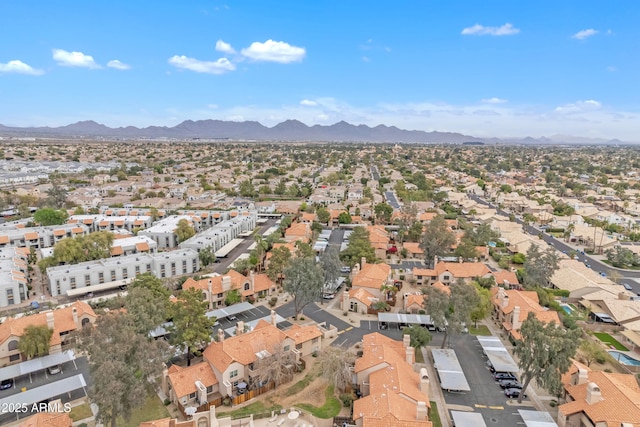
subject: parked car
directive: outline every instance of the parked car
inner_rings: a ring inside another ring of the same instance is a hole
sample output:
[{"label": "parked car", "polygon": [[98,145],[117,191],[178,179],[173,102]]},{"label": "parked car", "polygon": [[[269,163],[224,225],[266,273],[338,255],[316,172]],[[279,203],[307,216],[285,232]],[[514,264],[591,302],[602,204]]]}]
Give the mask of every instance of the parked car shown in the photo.
[{"label": "parked car", "polygon": [[506,380],[508,379],[513,380],[517,380],[517,378],[512,373],[504,372],[495,372],[493,376],[496,381],[502,380]]},{"label": "parked car", "polygon": [[14,380],[12,379],[5,379],[0,382],[0,390],[5,390],[13,387],[14,385]]},{"label": "parked car", "polygon": [[625,283],[624,285],[623,283],[624,288],[629,291],[632,291],[633,289],[630,285]]},{"label": "parked car", "polygon": [[498,383],[500,387],[504,389],[509,388],[522,389],[522,384],[521,384],[516,380],[499,380]]},{"label": "parked car", "polygon": [[[521,395],[519,394],[523,391],[521,389],[513,388],[508,388],[504,390],[505,397],[506,396],[510,398],[517,398]],[[527,398],[526,394],[523,393],[523,397]]]},{"label": "parked car", "polygon": [[492,374],[495,373],[495,369],[490,360],[488,360],[487,359],[486,364],[488,368]]},{"label": "parked car", "polygon": [[59,365],[55,365],[47,368],[48,373],[51,375],[55,375],[60,373],[61,371],[61,366]]},{"label": "parked car", "polygon": [[227,319],[230,321],[236,321],[238,320],[236,316],[234,315],[231,315],[227,316]]}]

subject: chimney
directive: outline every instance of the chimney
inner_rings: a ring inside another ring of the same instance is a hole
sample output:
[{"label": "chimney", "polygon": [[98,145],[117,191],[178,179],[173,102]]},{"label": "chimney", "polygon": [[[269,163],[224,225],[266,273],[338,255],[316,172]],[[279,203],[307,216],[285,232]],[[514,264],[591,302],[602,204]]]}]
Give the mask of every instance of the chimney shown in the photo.
[{"label": "chimney", "polygon": [[163,369],[162,370],[161,387],[162,391],[167,395],[169,395],[168,383],[167,378],[168,380],[168,370],[166,364],[162,364]]},{"label": "chimney", "polygon": [[582,368],[578,368],[578,370],[574,375],[574,385],[578,385],[583,384],[588,382],[588,373],[587,369]]},{"label": "chimney", "polygon": [[363,269],[366,264],[366,257],[361,257],[361,259],[360,268]]},{"label": "chimney", "polygon": [[417,402],[417,407],[416,420],[420,421],[424,421],[428,420],[428,409],[426,405],[426,402],[420,401]]},{"label": "chimney", "polygon": [[228,292],[231,288],[231,277],[229,276],[223,276],[222,279],[222,284],[223,292]]},{"label": "chimney", "polygon": [[435,267],[438,263],[439,262],[439,258],[436,254],[434,257],[434,269]]},{"label": "chimney", "polygon": [[237,336],[242,334],[243,332],[244,334],[244,322],[242,321],[238,321],[236,326],[235,335]]},{"label": "chimney", "polygon": [[208,294],[209,310],[213,310],[213,300],[212,287],[212,283],[211,279],[208,279],[208,285],[207,283],[208,289]]},{"label": "chimney", "polygon": [[459,263],[463,263],[463,259],[460,255],[460,257],[458,257],[458,261]]},{"label": "chimney", "polygon": [[345,290],[342,294],[342,308],[343,312],[346,312],[350,310],[349,297],[350,297],[349,292]]},{"label": "chimney", "polygon": [[47,325],[48,328],[53,330],[54,328],[54,317],[53,312],[50,311],[46,313],[46,317]]},{"label": "chimney", "polygon": [[410,347],[410,335],[406,334],[404,334],[403,337],[403,347],[407,348]]},{"label": "chimney", "polygon": [[428,395],[429,389],[429,385],[430,383],[427,369],[425,368],[421,368],[420,371],[420,382],[419,387],[420,391],[426,395]]},{"label": "chimney", "polygon": [[270,314],[271,316],[271,321],[272,325],[277,327],[277,319],[276,312],[273,310],[272,309]]},{"label": "chimney", "polygon": [[498,292],[500,301],[501,303],[501,307],[504,308],[508,306],[509,304],[509,298],[505,291],[501,288]]},{"label": "chimney", "polygon": [[225,334],[223,330],[224,329],[219,328],[218,331],[218,342],[223,342],[225,338]]},{"label": "chimney", "polygon": [[250,288],[251,290],[255,290],[255,275],[253,270],[251,270],[250,273],[249,277],[250,283]]},{"label": "chimney", "polygon": [[520,318],[520,308],[519,306],[515,306],[512,313],[512,317],[511,321],[513,330],[519,330],[521,325]]},{"label": "chimney", "polygon": [[78,316],[77,309],[76,307],[72,307],[72,315],[73,321],[76,326],[76,328],[79,328],[80,326],[78,320]]},{"label": "chimney", "polygon": [[619,292],[618,295],[618,300],[628,300],[629,298],[629,296],[624,292]]},{"label": "chimney", "polygon": [[413,347],[407,347],[405,351],[406,362],[411,365],[413,365],[415,360],[414,356],[415,350]]},{"label": "chimney", "polygon": [[587,386],[586,401],[589,405],[594,404],[602,400],[603,400],[602,397],[600,389],[595,382],[590,382]]}]

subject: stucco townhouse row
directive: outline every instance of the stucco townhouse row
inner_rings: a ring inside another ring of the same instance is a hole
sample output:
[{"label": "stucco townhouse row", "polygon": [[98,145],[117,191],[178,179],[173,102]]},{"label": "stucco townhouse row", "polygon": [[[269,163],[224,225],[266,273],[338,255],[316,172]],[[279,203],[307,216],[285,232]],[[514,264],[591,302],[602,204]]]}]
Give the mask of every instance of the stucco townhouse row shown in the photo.
[{"label": "stucco townhouse row", "polygon": [[48,268],[46,273],[52,296],[65,295],[70,291],[75,289],[124,280],[132,279],[139,274],[150,273],[159,278],[167,278],[182,275],[196,273],[199,269],[199,260],[198,253],[191,249],[182,249],[175,251],[151,254],[152,253],[143,253],[98,260],[71,265],[64,265]]},{"label": "stucco townhouse row", "polygon": [[191,248],[198,252],[204,248],[211,247],[214,252],[218,250],[241,234],[253,231],[257,223],[257,212],[253,211],[243,211],[236,216],[228,220],[223,221],[199,233],[187,240],[179,244],[179,248]]},{"label": "stucco townhouse row", "polygon": [[152,217],[147,215],[125,216],[116,217],[101,215],[73,215],[68,218],[67,223],[72,224],[83,224],[90,228],[90,232],[107,231],[115,232],[124,231],[132,233],[135,229],[145,229],[152,226]]},{"label": "stucco townhouse row", "polygon": [[20,227],[3,230],[0,231],[0,248],[9,246],[34,248],[39,249],[53,247],[56,243],[64,238],[87,234],[89,231],[88,227],[83,224],[64,224],[58,225],[39,227]]},{"label": "stucco townhouse row", "polygon": [[0,249],[0,307],[5,307],[9,305],[18,304],[29,298],[27,274],[28,275],[27,257],[29,253],[25,248],[8,247]]}]

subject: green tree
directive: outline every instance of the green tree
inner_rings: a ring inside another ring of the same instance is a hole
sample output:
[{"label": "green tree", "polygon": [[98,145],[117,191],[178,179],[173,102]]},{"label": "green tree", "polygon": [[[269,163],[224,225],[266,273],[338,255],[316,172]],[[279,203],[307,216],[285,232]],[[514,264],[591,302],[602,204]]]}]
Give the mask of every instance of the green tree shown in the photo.
[{"label": "green tree", "polygon": [[127,295],[125,298],[125,306],[133,326],[137,333],[144,336],[167,320],[170,303],[169,297],[171,293],[161,280],[150,273],[138,274],[129,284]]},{"label": "green tree", "polygon": [[329,284],[336,283],[340,276],[342,264],[340,260],[339,251],[337,247],[333,246],[329,246],[320,257],[320,266],[324,274],[324,283]]},{"label": "green tree", "polygon": [[338,216],[338,220],[339,224],[350,224],[352,223],[352,219],[350,214],[348,212],[344,211],[345,212],[341,212]]},{"label": "green tree", "polygon": [[605,363],[608,353],[605,351],[600,343],[588,338],[582,341],[579,346],[580,352],[582,359],[588,367],[595,361],[599,363]]},{"label": "green tree", "polygon": [[355,227],[350,235],[347,247],[340,255],[341,260],[352,267],[357,263],[360,263],[362,258],[365,257],[367,262],[372,263],[376,261],[375,251],[370,242],[368,230],[364,227]]},{"label": "green tree", "polygon": [[38,264],[40,270],[44,273],[47,267],[63,264],[76,264],[82,262],[96,260],[110,257],[110,252],[114,237],[112,233],[104,231],[100,231],[87,235],[83,235],[72,238],[65,238],[60,241],[54,246],[53,255],[42,259]]},{"label": "green tree", "polygon": [[330,214],[329,210],[322,206],[320,206],[316,211],[316,215],[319,223],[328,224],[331,218],[330,219]]},{"label": "green tree", "polygon": [[296,318],[306,305],[320,298],[323,284],[323,272],[316,263],[314,258],[302,257],[291,259],[290,265],[284,271],[284,290],[294,297],[294,309]]},{"label": "green tree", "polygon": [[462,240],[455,249],[454,254],[456,256],[461,257],[464,259],[471,259],[478,258],[478,252],[473,242],[467,239],[462,239]]},{"label": "green tree", "polygon": [[260,234],[256,234],[254,237],[255,243],[256,243],[255,252],[257,259],[257,271],[261,273],[264,259],[266,253],[269,248],[269,244],[267,240]]},{"label": "green tree", "polygon": [[242,296],[239,290],[237,289],[233,289],[228,292],[225,298],[225,306],[230,306],[237,303],[241,302],[242,298]]},{"label": "green tree", "polygon": [[35,222],[40,225],[44,226],[57,225],[63,224],[66,220],[68,216],[66,211],[62,210],[58,210],[51,208],[41,208],[36,211],[33,216]]},{"label": "green tree", "polygon": [[490,225],[486,223],[482,223],[476,227],[465,231],[465,238],[471,241],[476,246],[486,246],[489,241],[496,241],[500,237],[500,233],[491,229]]},{"label": "green tree", "polygon": [[267,269],[267,274],[270,279],[277,283],[280,283],[285,269],[289,263],[291,259],[292,255],[290,251],[286,246],[280,246],[271,250],[271,257],[270,257]]},{"label": "green tree", "polygon": [[[404,242],[405,240],[416,241],[422,233],[422,224],[417,220],[418,216],[418,212],[415,203],[410,202],[401,207],[399,216],[398,216],[396,221],[398,226],[397,241],[400,243]],[[411,229],[418,223],[419,230],[417,233],[417,237],[413,240],[410,239]]]},{"label": "green tree", "polygon": [[296,257],[312,258],[315,259],[315,252],[310,244],[301,241],[297,241],[295,242],[296,250]]},{"label": "green tree", "polygon": [[188,289],[181,292],[177,300],[172,304],[171,309],[173,324],[171,331],[171,343],[187,352],[187,365],[190,365],[191,357],[191,353],[195,351],[198,352],[206,346],[210,341],[210,331],[213,326],[214,320],[206,316],[207,308],[207,303],[203,301],[201,291],[197,289]]},{"label": "green tree", "polygon": [[130,420],[132,412],[143,405],[148,397],[155,393],[153,387],[161,377],[163,363],[168,357],[167,344],[162,340],[154,340],[145,335],[137,333],[131,318],[122,312],[113,312],[99,317],[94,327],[83,328],[80,348],[88,354],[89,368],[92,381],[88,393],[90,401],[98,406],[97,419],[100,423],[116,427],[116,419],[121,415],[125,421]]},{"label": "green tree", "polygon": [[386,203],[379,203],[374,206],[374,211],[376,218],[378,222],[388,223],[391,221],[391,217],[393,213],[393,207]]},{"label": "green tree", "polygon": [[474,327],[477,328],[477,323],[478,321],[486,318],[491,312],[492,308],[491,297],[489,289],[484,287],[479,284],[476,284],[476,289],[478,297],[477,304],[473,308],[470,313],[470,318],[474,323]]},{"label": "green tree", "polygon": [[318,356],[317,363],[322,376],[324,378],[339,391],[344,392],[352,385],[353,379],[353,374],[352,369],[355,362],[355,355],[352,353],[343,349],[334,347],[325,347],[320,352]]},{"label": "green tree", "polygon": [[199,253],[199,259],[202,266],[205,267],[213,263],[215,263],[216,259],[215,253],[212,246],[208,246],[206,247],[201,249]]},{"label": "green tree", "polygon": [[183,242],[187,240],[195,235],[195,231],[193,227],[187,219],[183,218],[178,221],[177,226],[174,232],[177,236],[178,242]]},{"label": "green tree", "polygon": [[46,355],[49,353],[51,338],[54,330],[49,328],[45,325],[38,326],[34,325],[29,325],[25,327],[24,332],[18,343],[18,350],[29,359]]},{"label": "green tree", "polygon": [[67,199],[68,191],[60,186],[56,183],[53,183],[51,188],[46,191],[47,197],[46,201],[47,205],[60,209],[65,207]]},{"label": "green tree", "polygon": [[[533,312],[530,312],[527,318],[522,324],[520,329],[521,339],[516,342],[514,353],[518,358],[522,374],[521,379],[523,386],[523,390],[526,390],[531,380],[535,379],[537,384],[546,389],[554,395],[558,395],[562,388],[561,377],[569,368],[571,363],[570,359],[574,357],[582,333],[581,329],[565,330],[554,322],[545,324],[536,318]],[[522,393],[518,399],[519,404],[522,400]]]},{"label": "green tree", "polygon": [[239,192],[242,197],[254,197],[256,194],[256,190],[250,179],[246,179],[248,180],[242,181],[239,185]]},{"label": "green tree", "polygon": [[433,266],[435,256],[441,256],[450,253],[451,248],[456,242],[455,236],[446,223],[444,216],[438,215],[427,225],[419,246],[424,250],[425,263],[429,266]]},{"label": "green tree", "polygon": [[447,319],[450,315],[450,296],[445,292],[438,288],[430,286],[422,289],[425,295],[424,300],[425,311],[430,314],[429,315],[434,326],[439,330],[445,331],[445,335],[442,344],[442,348],[444,348],[447,336],[447,329],[448,321]]},{"label": "green tree", "polygon": [[427,345],[431,342],[432,337],[428,330],[418,325],[413,324],[409,327],[404,329],[403,332],[404,335],[410,335],[410,346],[414,348],[416,352],[421,350],[421,348]]},{"label": "green tree", "polygon": [[274,193],[277,195],[284,195],[287,189],[286,184],[284,180],[280,180],[276,186],[274,190]]},{"label": "green tree", "polygon": [[540,286],[547,287],[551,277],[559,267],[559,260],[555,250],[550,248],[542,252],[537,245],[530,245],[526,255],[523,272],[524,285],[528,287]]}]

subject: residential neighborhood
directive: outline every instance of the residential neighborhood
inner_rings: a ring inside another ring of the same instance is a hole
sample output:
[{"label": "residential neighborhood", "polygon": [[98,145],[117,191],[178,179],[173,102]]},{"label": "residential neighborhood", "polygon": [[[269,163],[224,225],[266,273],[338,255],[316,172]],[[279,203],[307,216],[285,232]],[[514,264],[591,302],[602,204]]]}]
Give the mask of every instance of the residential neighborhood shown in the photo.
[{"label": "residential neighborhood", "polygon": [[[0,381],[0,404],[54,402],[70,412],[38,411],[0,414],[0,424],[31,425],[98,425],[113,421],[118,425],[211,425],[290,426],[459,426],[466,415],[489,425],[492,418],[502,425],[531,425],[530,417],[548,417],[557,426],[640,425],[634,402],[640,368],[640,259],[638,154],[629,147],[581,150],[557,147],[373,144],[329,144],[157,141],[58,143],[4,141],[4,156],[32,165],[38,179],[2,184],[0,238]],[[540,340],[557,330],[572,338],[541,366],[526,349],[551,347]],[[124,386],[138,391],[139,399],[115,399]],[[58,157],[55,170],[42,167],[54,149]],[[103,165],[106,147],[115,155],[107,168]],[[491,352],[483,349],[483,339],[495,339]],[[83,168],[72,167],[72,158],[78,158]]]}]

